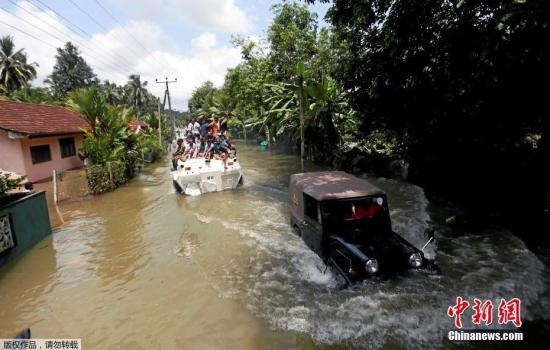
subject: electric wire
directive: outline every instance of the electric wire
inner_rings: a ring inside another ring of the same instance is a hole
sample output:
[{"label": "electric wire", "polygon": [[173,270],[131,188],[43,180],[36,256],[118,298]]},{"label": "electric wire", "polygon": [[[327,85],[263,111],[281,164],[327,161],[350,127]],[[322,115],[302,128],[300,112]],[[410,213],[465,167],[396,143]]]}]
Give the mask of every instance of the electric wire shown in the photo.
[{"label": "electric wire", "polygon": [[[44,44],[57,50],[58,47],[50,43],[27,32],[22,29],[15,26],[9,24],[1,20],[0,23],[1,23],[22,33],[38,41],[39,42]],[[40,31],[44,32],[43,30],[31,23],[12,13],[8,11],[1,7],[0,6],[0,10],[1,10],[31,25]],[[113,74],[117,75],[126,79],[125,75],[119,72],[108,72],[100,68],[95,67],[96,70],[102,72],[108,76]],[[64,43],[64,40],[58,38],[50,33],[47,33],[51,36],[62,43]]]},{"label": "electric wire", "polygon": [[104,11],[106,13],[122,28],[123,28],[130,37],[147,53],[162,67],[164,65],[153,55],[154,54],[148,50],[134,35],[122,25],[120,21],[105,7],[97,0],[95,0],[99,7],[101,7]]},{"label": "electric wire", "polygon": [[[12,0],[7,0],[38,20],[52,28],[58,33],[65,37],[69,39],[68,41],[74,41],[83,47],[89,50],[88,55],[95,59],[96,61],[100,61],[102,64],[108,68],[116,68],[124,72],[129,68],[123,66],[119,63],[115,62],[109,62],[105,60],[101,57],[95,55],[96,50],[92,48],[86,44],[81,42],[81,41],[71,37],[65,33],[62,32],[53,25],[49,23],[33,13],[29,11]],[[128,75],[132,73],[128,69]],[[61,40],[57,36],[56,39]],[[68,40],[63,40],[64,43]],[[16,16],[15,14],[11,13],[12,15]]]},{"label": "electric wire", "polygon": [[[105,31],[108,32],[109,30],[104,26],[100,23],[87,12],[80,6],[72,0],[67,0],[71,3],[81,12],[92,21],[101,28]],[[133,54],[137,56],[139,59],[140,55],[133,50],[129,45],[128,49],[133,52]]]},{"label": "electric wire", "polygon": [[[75,24],[60,13],[56,11],[40,0],[33,0],[38,3],[32,4],[57,21],[57,18],[49,12],[47,10],[52,12],[56,15],[63,19],[68,24],[67,28],[76,35],[81,36],[75,30],[70,27],[76,28],[86,36],[91,38],[92,35]],[[122,63],[132,67],[134,65],[128,61],[125,57],[118,54],[119,53],[114,53],[114,56],[121,60]],[[39,6],[40,3],[44,7]],[[43,9],[45,8],[48,10]]]}]

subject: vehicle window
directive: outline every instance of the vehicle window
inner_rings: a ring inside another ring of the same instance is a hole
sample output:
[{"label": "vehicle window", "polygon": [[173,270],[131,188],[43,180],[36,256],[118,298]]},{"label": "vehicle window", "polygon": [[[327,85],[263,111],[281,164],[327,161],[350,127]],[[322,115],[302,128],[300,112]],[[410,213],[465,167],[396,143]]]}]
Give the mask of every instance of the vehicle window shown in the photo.
[{"label": "vehicle window", "polygon": [[324,217],[329,222],[336,222],[344,220],[347,221],[371,219],[380,216],[385,211],[384,202],[382,197],[377,197],[373,198],[367,198],[355,200],[346,200],[327,202],[324,206]]},{"label": "vehicle window", "polygon": [[319,204],[319,202],[313,198],[305,194],[304,195],[304,199],[305,215],[311,219],[319,223],[320,225],[321,221],[321,214]]}]

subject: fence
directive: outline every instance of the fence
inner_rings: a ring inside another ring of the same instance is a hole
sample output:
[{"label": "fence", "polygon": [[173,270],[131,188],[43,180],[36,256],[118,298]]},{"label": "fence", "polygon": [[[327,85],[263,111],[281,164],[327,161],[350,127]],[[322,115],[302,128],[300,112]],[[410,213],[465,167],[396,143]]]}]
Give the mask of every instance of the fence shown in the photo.
[{"label": "fence", "polygon": [[67,200],[73,200],[81,198],[91,194],[88,184],[86,170],[83,168],[77,169],[62,171],[53,170],[53,198],[55,203]]}]

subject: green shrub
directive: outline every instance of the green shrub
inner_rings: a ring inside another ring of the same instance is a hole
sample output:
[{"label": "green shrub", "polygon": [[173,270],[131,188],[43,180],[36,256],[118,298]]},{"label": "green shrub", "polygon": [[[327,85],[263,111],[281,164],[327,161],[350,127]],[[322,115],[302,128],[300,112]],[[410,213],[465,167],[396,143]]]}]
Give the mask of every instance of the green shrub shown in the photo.
[{"label": "green shrub", "polygon": [[0,196],[4,195],[7,192],[13,189],[20,187],[22,182],[25,178],[25,177],[10,178],[10,174],[0,172]]},{"label": "green shrub", "polygon": [[159,143],[158,138],[150,136],[147,136],[141,140],[141,147],[143,154],[151,154],[153,159],[153,161],[157,159],[162,155],[163,151],[163,150]]},{"label": "green shrub", "polygon": [[[87,175],[88,185],[92,193],[97,194],[107,192],[113,190],[128,181],[128,177],[126,175],[126,167],[124,163],[119,161],[105,164],[95,164],[87,167]],[[109,172],[109,164],[111,165],[111,175]],[[112,174],[112,180],[110,179]]]},{"label": "green shrub", "polygon": [[124,163],[122,162],[112,162],[111,165],[111,169],[114,183],[117,187],[127,182],[129,179],[126,174],[126,167]]}]

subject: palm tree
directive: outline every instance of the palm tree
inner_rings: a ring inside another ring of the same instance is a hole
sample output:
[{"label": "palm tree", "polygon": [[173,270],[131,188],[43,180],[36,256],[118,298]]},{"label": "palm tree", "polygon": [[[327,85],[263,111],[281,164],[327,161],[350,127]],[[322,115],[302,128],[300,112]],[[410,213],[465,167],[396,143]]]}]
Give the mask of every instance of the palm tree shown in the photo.
[{"label": "palm tree", "polygon": [[142,83],[140,79],[140,75],[134,74],[129,76],[129,80],[127,86],[129,87],[130,99],[131,104],[134,108],[137,114],[139,120],[139,115],[142,108],[146,101],[147,93],[146,87],[147,81]]},{"label": "palm tree", "polygon": [[106,103],[105,99],[99,91],[98,87],[92,86],[91,88],[74,90],[70,93],[70,97],[66,105],[72,110],[86,119],[91,127],[91,133],[95,135],[99,133],[105,117]]},{"label": "palm tree", "polygon": [[100,87],[105,98],[108,103],[112,105],[116,105],[120,103],[121,101],[122,96],[121,96],[119,87],[114,83],[109,82],[109,80],[106,80]]},{"label": "palm tree", "polygon": [[0,84],[6,93],[10,93],[19,89],[24,86],[27,86],[27,82],[37,77],[35,66],[39,65],[35,62],[31,63],[27,63],[27,55],[23,52],[24,48],[14,52],[15,45],[11,36],[3,36],[0,40],[0,60],[1,64],[0,71]]},{"label": "palm tree", "polygon": [[51,91],[47,88],[43,87],[38,87],[26,86],[15,92],[13,92],[10,96],[11,99],[19,102],[28,102],[38,104],[63,104],[64,102],[56,100],[53,95]]},{"label": "palm tree", "polygon": [[303,151],[301,155],[321,159],[325,153],[325,145],[340,145],[343,141],[343,135],[352,132],[355,128],[357,115],[350,106],[345,93],[333,79],[324,75],[318,80],[310,78],[298,80],[298,84],[281,83],[275,84],[266,84],[266,87],[270,88],[271,96],[265,100],[271,106],[263,118],[257,119],[253,125],[261,125],[261,128],[273,127],[275,131],[275,136],[285,135],[294,140],[300,139],[300,147]]}]

